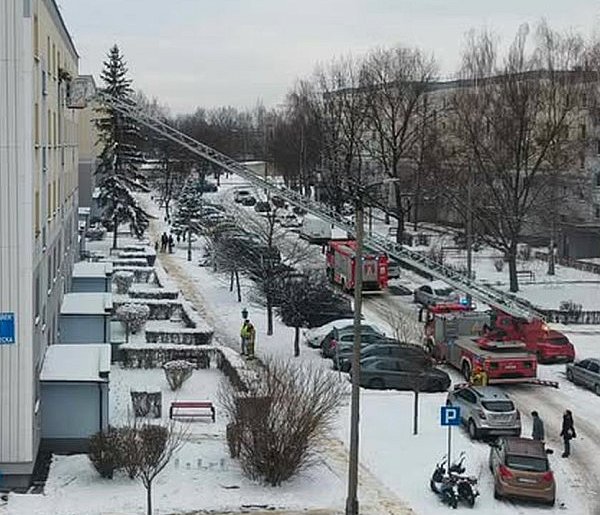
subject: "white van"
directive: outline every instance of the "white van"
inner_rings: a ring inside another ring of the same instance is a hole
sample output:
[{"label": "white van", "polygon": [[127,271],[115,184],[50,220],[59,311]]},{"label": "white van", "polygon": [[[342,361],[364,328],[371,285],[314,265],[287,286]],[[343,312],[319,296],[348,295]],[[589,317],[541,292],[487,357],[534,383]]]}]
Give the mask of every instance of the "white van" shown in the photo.
[{"label": "white van", "polygon": [[300,232],[300,236],[312,243],[324,243],[331,240],[332,234],[331,224],[316,217],[307,215],[304,218]]}]

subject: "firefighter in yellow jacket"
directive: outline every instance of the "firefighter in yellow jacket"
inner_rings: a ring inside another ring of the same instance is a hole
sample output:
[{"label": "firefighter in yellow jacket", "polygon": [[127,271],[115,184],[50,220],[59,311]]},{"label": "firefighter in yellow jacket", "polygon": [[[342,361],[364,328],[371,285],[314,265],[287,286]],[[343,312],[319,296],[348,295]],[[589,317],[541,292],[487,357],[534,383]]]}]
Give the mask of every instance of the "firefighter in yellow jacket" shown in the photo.
[{"label": "firefighter in yellow jacket", "polygon": [[240,334],[242,341],[242,355],[247,355],[248,359],[254,359],[255,342],[256,336],[256,331],[253,325],[250,321],[251,320],[245,319],[241,329]]}]

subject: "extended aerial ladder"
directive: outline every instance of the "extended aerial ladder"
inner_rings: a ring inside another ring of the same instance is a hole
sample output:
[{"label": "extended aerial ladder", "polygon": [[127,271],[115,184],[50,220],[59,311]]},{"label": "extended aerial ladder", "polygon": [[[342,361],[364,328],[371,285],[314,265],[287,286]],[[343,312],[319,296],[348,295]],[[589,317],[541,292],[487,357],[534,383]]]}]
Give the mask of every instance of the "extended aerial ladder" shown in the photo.
[{"label": "extended aerial ladder", "polygon": [[[282,185],[276,184],[261,176],[235,160],[188,136],[161,120],[148,114],[143,108],[131,101],[123,101],[101,92],[96,92],[94,99],[133,119],[159,134],[184,147],[191,152],[227,171],[243,178],[256,187],[277,194],[293,205],[301,208],[312,215],[330,223],[349,233],[354,233],[354,225],[329,206],[316,201]],[[464,274],[438,263],[421,253],[409,249],[379,234],[373,234],[365,238],[365,245],[371,248],[385,253],[396,260],[446,283],[479,301],[513,316],[530,320],[534,318],[543,318],[543,315],[524,302],[495,289],[478,283]]]}]

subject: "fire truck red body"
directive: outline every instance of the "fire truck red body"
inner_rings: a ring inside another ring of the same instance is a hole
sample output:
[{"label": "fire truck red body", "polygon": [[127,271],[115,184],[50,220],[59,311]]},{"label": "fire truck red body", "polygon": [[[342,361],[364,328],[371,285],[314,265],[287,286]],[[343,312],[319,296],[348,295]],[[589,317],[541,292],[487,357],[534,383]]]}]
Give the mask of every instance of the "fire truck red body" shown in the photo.
[{"label": "fire truck red body", "polygon": [[572,362],[575,357],[575,350],[573,345],[563,333],[549,328],[543,320],[535,319],[530,321],[513,317],[501,311],[496,311],[492,318],[491,328],[486,333],[486,337],[496,340],[519,340],[524,342],[528,350],[536,354],[539,363],[560,362]]},{"label": "fire truck red body", "polygon": [[472,372],[479,370],[486,372],[488,384],[528,382],[537,377],[537,361],[535,355],[527,351],[525,343],[521,341],[495,340],[480,336],[491,323],[490,314],[465,311],[464,309],[453,310],[447,306],[441,305],[431,307],[428,311],[428,317],[425,327],[426,342],[435,358],[445,361],[462,372],[466,379],[470,380]]},{"label": "fire truck red body", "polygon": [[[327,274],[331,281],[340,285],[344,290],[349,291],[354,289],[355,281],[355,264],[356,244],[355,240],[338,240],[329,242],[326,257]],[[387,288],[388,282],[388,259],[385,254],[373,253],[366,251],[363,254],[363,290],[382,290]]]}]

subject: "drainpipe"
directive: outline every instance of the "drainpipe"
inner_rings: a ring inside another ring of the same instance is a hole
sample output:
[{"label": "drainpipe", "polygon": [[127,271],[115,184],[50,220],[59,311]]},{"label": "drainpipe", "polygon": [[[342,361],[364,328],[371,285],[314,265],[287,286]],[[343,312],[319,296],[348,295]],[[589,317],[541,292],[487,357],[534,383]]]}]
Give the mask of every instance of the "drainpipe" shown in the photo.
[{"label": "drainpipe", "polygon": [[102,432],[103,430],[103,401],[102,382],[98,382],[97,385],[98,385],[99,399],[99,431]]}]

